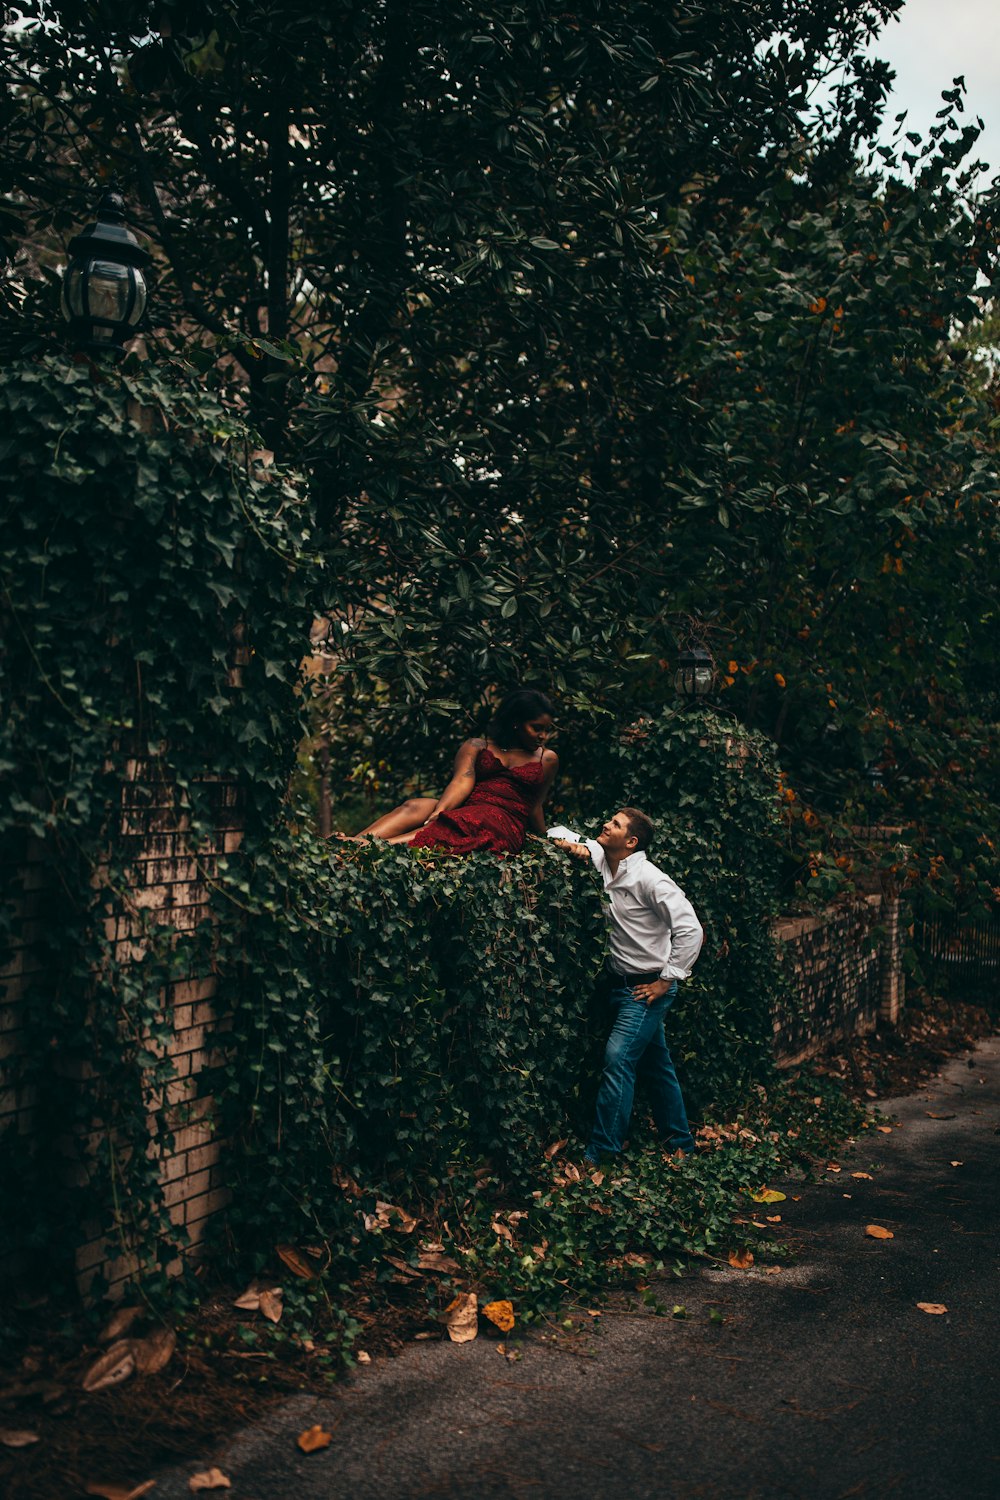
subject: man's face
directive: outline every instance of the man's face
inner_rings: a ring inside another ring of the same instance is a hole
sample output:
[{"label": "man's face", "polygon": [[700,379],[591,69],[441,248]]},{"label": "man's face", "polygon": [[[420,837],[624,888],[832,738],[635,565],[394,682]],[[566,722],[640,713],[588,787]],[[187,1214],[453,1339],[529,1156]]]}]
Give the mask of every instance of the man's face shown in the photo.
[{"label": "man's face", "polygon": [[606,852],[619,859],[623,858],[635,850],[637,842],[635,836],[631,833],[628,821],[622,812],[618,812],[605,822],[596,841]]}]

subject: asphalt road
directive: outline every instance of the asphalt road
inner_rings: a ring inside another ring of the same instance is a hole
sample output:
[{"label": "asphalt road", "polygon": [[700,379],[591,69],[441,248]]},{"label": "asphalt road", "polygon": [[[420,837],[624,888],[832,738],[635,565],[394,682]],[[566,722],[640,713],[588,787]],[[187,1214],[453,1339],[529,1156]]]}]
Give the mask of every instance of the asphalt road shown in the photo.
[{"label": "asphalt road", "polygon": [[[158,1478],[155,1500],[189,1500],[188,1476],[215,1463],[232,1481],[230,1500],[409,1500],[427,1496],[575,1500],[618,1495],[673,1500],[842,1500],[888,1496],[895,1500],[996,1500],[1000,1495],[998,1196],[1000,1157],[1000,1038],[951,1062],[927,1090],[884,1106],[900,1127],[868,1137],[816,1186],[785,1184],[781,1231],[800,1249],[795,1263],[769,1275],[766,1260],[748,1271],[706,1270],[665,1288],[664,1297],[687,1308],[684,1320],[608,1313],[593,1336],[547,1342],[534,1335],[512,1363],[484,1336],[471,1344],[417,1343],[396,1358],[375,1360],[333,1394],[294,1398],[254,1429]],[[296,1448],[296,1435],[316,1422],[334,1434],[330,1447],[307,1457]],[[866,1237],[869,1223],[891,1230],[892,1240]],[[920,1311],[917,1302],[945,1304],[941,1316]]]}]

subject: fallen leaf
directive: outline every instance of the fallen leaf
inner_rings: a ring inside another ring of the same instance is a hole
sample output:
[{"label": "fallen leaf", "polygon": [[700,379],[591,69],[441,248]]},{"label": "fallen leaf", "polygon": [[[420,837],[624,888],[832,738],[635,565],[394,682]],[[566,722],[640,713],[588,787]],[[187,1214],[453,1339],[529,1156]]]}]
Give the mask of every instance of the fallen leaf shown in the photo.
[{"label": "fallen leaf", "polygon": [[508,1332],[514,1327],[515,1316],[512,1304],[509,1300],[499,1300],[484,1305],[482,1312],[491,1322],[503,1332]]},{"label": "fallen leaf", "polygon": [[781,1274],[783,1269],[781,1265],[773,1265],[765,1268],[765,1275],[774,1275]]},{"label": "fallen leaf", "polygon": [[188,1482],[188,1487],[190,1492],[206,1491],[231,1488],[231,1481],[218,1467],[213,1467],[207,1470],[199,1472],[191,1476]]},{"label": "fallen leaf", "polygon": [[948,1120],[956,1118],[955,1113],[938,1113],[927,1111],[925,1113],[927,1117],[936,1120]]},{"label": "fallen leaf", "polygon": [[173,1329],[161,1327],[142,1340],[132,1340],[132,1349],[137,1373],[147,1376],[158,1373],[169,1363],[176,1346],[176,1335]]},{"label": "fallen leaf", "polygon": [[418,1220],[396,1205],[377,1200],[374,1215],[369,1214],[364,1216],[364,1226],[367,1232],[386,1229],[398,1229],[408,1235],[417,1228]]},{"label": "fallen leaf", "polygon": [[151,1479],[133,1487],[114,1483],[100,1482],[88,1484],[83,1488],[86,1495],[99,1497],[103,1500],[137,1500],[155,1487],[157,1480]]},{"label": "fallen leaf", "polygon": [[594,1186],[599,1187],[602,1185],[605,1179],[605,1173],[601,1170],[595,1170],[590,1176],[590,1180]]},{"label": "fallen leaf", "polygon": [[951,1161],[950,1164],[953,1168],[959,1167],[963,1165],[963,1161]]},{"label": "fallen leaf", "polygon": [[754,1257],[752,1252],[748,1250],[730,1252],[728,1259],[730,1266],[737,1269],[747,1269],[753,1265],[754,1261]]},{"label": "fallen leaf", "polygon": [[466,1342],[476,1339],[478,1331],[478,1298],[476,1293],[458,1294],[445,1309],[443,1315],[449,1337],[454,1342]]},{"label": "fallen leaf", "polygon": [[259,1294],[258,1306],[262,1315],[276,1325],[281,1320],[283,1309],[282,1294],[282,1288],[263,1289]]},{"label": "fallen leaf", "polygon": [[687,1318],[686,1306],[681,1304],[674,1304],[671,1310],[671,1317],[679,1320],[683,1320]]},{"label": "fallen leaf", "polygon": [[777,1223],[781,1222],[782,1217],[779,1213],[778,1215],[765,1216],[768,1223]]},{"label": "fallen leaf", "polygon": [[316,1269],[307,1262],[295,1247],[288,1245],[277,1245],[276,1253],[285,1265],[296,1275],[304,1279],[311,1279],[316,1273]]},{"label": "fallen leaf", "polygon": [[461,1269],[460,1265],[452,1258],[437,1251],[421,1251],[418,1256],[418,1266],[419,1270],[443,1274],[457,1274]]},{"label": "fallen leaf", "polygon": [[861,1171],[855,1171],[850,1174],[852,1178],[860,1180],[866,1180],[870,1181],[873,1180],[871,1174]]},{"label": "fallen leaf", "polygon": [[718,1308],[712,1307],[709,1312],[709,1318],[713,1323],[722,1324],[725,1322],[725,1317]]},{"label": "fallen leaf", "polygon": [[498,1216],[493,1219],[491,1226],[496,1235],[512,1245],[514,1244],[514,1237],[510,1228],[500,1220]]},{"label": "fallen leaf", "polygon": [[232,1305],[246,1311],[259,1311],[261,1291],[266,1290],[280,1295],[281,1291],[280,1287],[262,1288],[258,1282],[254,1281],[248,1287]]},{"label": "fallen leaf", "polygon": [[436,1333],[431,1331],[422,1331],[414,1334],[414,1339],[419,1341],[435,1339],[439,1336]]},{"label": "fallen leaf", "polygon": [[362,1191],[355,1179],[351,1176],[341,1167],[335,1166],[332,1171],[332,1178],[333,1184],[352,1197],[363,1197]]},{"label": "fallen leaf", "polygon": [[566,1163],[564,1167],[564,1178],[567,1183],[579,1183],[582,1179],[579,1168],[574,1163]]},{"label": "fallen leaf", "polygon": [[893,1232],[879,1225],[867,1225],[865,1228],[865,1234],[869,1237],[882,1240],[886,1240],[894,1238]]},{"label": "fallen leaf", "polygon": [[38,1434],[32,1431],[24,1430],[0,1428],[0,1445],[11,1448],[22,1448],[36,1443],[40,1440]]},{"label": "fallen leaf", "polygon": [[832,1163],[828,1163],[825,1170],[832,1173],[840,1173],[842,1169],[839,1164]]},{"label": "fallen leaf", "polygon": [[88,1370],[83,1377],[81,1384],[85,1391],[92,1393],[102,1389],[121,1384],[131,1376],[135,1368],[135,1358],[131,1342],[127,1340],[119,1340],[110,1347]]},{"label": "fallen leaf", "polygon": [[543,1154],[546,1160],[550,1160],[562,1150],[563,1150],[568,1143],[568,1137],[557,1141],[545,1149]]},{"label": "fallen leaf", "polygon": [[401,1258],[393,1255],[384,1256],[385,1261],[396,1269],[402,1280],[411,1282],[419,1280],[421,1273],[411,1266]]},{"label": "fallen leaf", "polygon": [[297,1440],[297,1444],[301,1451],[308,1454],[328,1447],[332,1441],[332,1434],[322,1428],[321,1424],[316,1424],[301,1433]]},{"label": "fallen leaf", "polygon": [[879,1125],[875,1128],[881,1133],[892,1134],[892,1127],[884,1125]]},{"label": "fallen leaf", "polygon": [[774,1203],[786,1200],[786,1195],[779,1191],[772,1189],[760,1189],[750,1194],[752,1201],[759,1203]]},{"label": "fallen leaf", "polygon": [[141,1304],[118,1308],[104,1326],[98,1336],[98,1342],[107,1343],[120,1338],[126,1333],[135,1321],[145,1310]]},{"label": "fallen leaf", "polygon": [[947,1313],[948,1309],[944,1304],[925,1302],[919,1302],[915,1305],[926,1314],[939,1315]]},{"label": "fallen leaf", "polygon": [[367,1365],[371,1365],[371,1355],[366,1351],[361,1350],[356,1353],[356,1359],[359,1364]]}]

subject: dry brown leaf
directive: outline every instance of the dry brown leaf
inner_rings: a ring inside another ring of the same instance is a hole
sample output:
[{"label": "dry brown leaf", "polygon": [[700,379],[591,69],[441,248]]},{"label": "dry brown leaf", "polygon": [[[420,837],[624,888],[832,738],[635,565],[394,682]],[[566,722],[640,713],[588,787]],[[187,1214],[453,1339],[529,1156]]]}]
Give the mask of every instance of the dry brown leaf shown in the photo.
[{"label": "dry brown leaf", "polygon": [[928,1118],[936,1120],[948,1120],[956,1118],[955,1113],[938,1113],[927,1111],[925,1113]]},{"label": "dry brown leaf", "polygon": [[453,1258],[436,1251],[422,1251],[418,1254],[418,1266],[420,1270],[434,1273],[447,1274],[457,1274],[461,1268]]},{"label": "dry brown leaf", "polygon": [[867,1180],[869,1181],[873,1180],[871,1174],[861,1171],[856,1171],[851,1173],[851,1177],[858,1180]]},{"label": "dry brown leaf", "polygon": [[916,1307],[927,1314],[938,1315],[947,1313],[948,1309],[944,1304],[925,1302],[917,1302]]},{"label": "dry brown leaf", "polygon": [[875,1128],[881,1133],[892,1134],[892,1127],[884,1125],[879,1125]]},{"label": "dry brown leaf", "polygon": [[568,1138],[564,1138],[557,1141],[545,1149],[544,1154],[545,1159],[550,1160],[566,1147],[568,1143]]},{"label": "dry brown leaf", "polygon": [[782,1216],[779,1214],[775,1215],[770,1215],[766,1216],[767,1223],[777,1223],[781,1222]]},{"label": "dry brown leaf", "polygon": [[475,1292],[457,1295],[444,1311],[443,1316],[449,1337],[454,1342],[467,1342],[476,1338],[478,1333],[478,1298]]},{"label": "dry brown leaf", "polygon": [[135,1362],[136,1373],[146,1376],[156,1374],[168,1364],[173,1355],[176,1345],[176,1335],[173,1329],[160,1327],[144,1339],[132,1340],[132,1350]]},{"label": "dry brown leaf", "polygon": [[359,1350],[355,1356],[358,1363],[364,1365],[371,1365],[371,1356],[367,1351]]},{"label": "dry brown leaf", "polygon": [[506,1225],[496,1216],[492,1221],[491,1227],[496,1235],[512,1245],[514,1244],[514,1237],[510,1228]]},{"label": "dry brown leaf", "polygon": [[281,1288],[263,1289],[259,1295],[259,1310],[263,1316],[273,1323],[277,1324],[282,1319],[283,1305],[282,1299],[283,1295]]},{"label": "dry brown leaf", "polygon": [[135,1358],[131,1341],[127,1340],[119,1340],[110,1346],[106,1352],[86,1371],[81,1383],[84,1390],[91,1393],[106,1388],[119,1385],[131,1376],[135,1368]]},{"label": "dry brown leaf", "polygon": [[865,1234],[869,1237],[881,1240],[886,1240],[894,1238],[893,1232],[879,1225],[872,1224],[865,1227]]},{"label": "dry brown leaf", "polygon": [[341,1167],[335,1166],[332,1171],[332,1178],[333,1184],[352,1197],[363,1197],[362,1191],[355,1179],[351,1176]]},{"label": "dry brown leaf", "polygon": [[141,1304],[118,1308],[111,1316],[98,1335],[98,1342],[103,1344],[122,1338],[145,1309]]},{"label": "dry brown leaf", "polygon": [[387,1263],[394,1267],[403,1281],[416,1281],[420,1279],[420,1273],[400,1257],[387,1254],[384,1259]]},{"label": "dry brown leaf", "polygon": [[733,1250],[728,1257],[729,1265],[737,1269],[748,1269],[754,1264],[754,1256],[752,1252],[748,1250],[738,1251]]},{"label": "dry brown leaf", "polygon": [[965,1163],[962,1161],[951,1161],[950,1165],[954,1168],[962,1166]]},{"label": "dry brown leaf", "polygon": [[765,1268],[765,1275],[776,1275],[781,1273],[783,1269],[780,1265],[773,1265]]},{"label": "dry brown leaf", "polygon": [[578,1183],[582,1180],[579,1168],[574,1163],[566,1163],[564,1169],[564,1175],[566,1183]]},{"label": "dry brown leaf", "polygon": [[101,1497],[101,1500],[138,1500],[156,1486],[156,1480],[151,1479],[134,1487],[110,1482],[99,1482],[87,1484],[84,1488],[84,1493],[89,1496]]},{"label": "dry brown leaf", "polygon": [[301,1451],[307,1454],[322,1450],[329,1446],[332,1441],[332,1434],[322,1428],[318,1423],[301,1433],[297,1440],[297,1444]]},{"label": "dry brown leaf", "polygon": [[367,1232],[389,1229],[397,1229],[406,1234],[412,1233],[417,1226],[418,1220],[396,1205],[379,1200],[376,1203],[375,1213],[364,1215],[364,1226]]},{"label": "dry brown leaf", "polygon": [[482,1310],[484,1315],[497,1327],[503,1332],[509,1332],[515,1325],[515,1316],[512,1304],[509,1300],[500,1300],[485,1304]]},{"label": "dry brown leaf", "polygon": [[259,1307],[260,1288],[256,1282],[252,1282],[239,1298],[235,1299],[233,1306],[248,1311],[257,1311]]},{"label": "dry brown leaf", "polygon": [[0,1445],[11,1448],[20,1448],[32,1445],[40,1440],[38,1434],[29,1430],[0,1428]]},{"label": "dry brown leaf", "polygon": [[316,1273],[316,1268],[309,1264],[295,1247],[290,1245],[277,1245],[276,1253],[285,1265],[296,1275],[304,1279],[311,1279]]},{"label": "dry brown leaf", "polygon": [[188,1482],[189,1491],[194,1492],[231,1488],[231,1481],[218,1467],[213,1467],[207,1470],[199,1472],[191,1476]]},{"label": "dry brown leaf", "polygon": [[590,1179],[594,1186],[599,1187],[602,1185],[605,1179],[605,1173],[599,1169],[590,1174]]}]

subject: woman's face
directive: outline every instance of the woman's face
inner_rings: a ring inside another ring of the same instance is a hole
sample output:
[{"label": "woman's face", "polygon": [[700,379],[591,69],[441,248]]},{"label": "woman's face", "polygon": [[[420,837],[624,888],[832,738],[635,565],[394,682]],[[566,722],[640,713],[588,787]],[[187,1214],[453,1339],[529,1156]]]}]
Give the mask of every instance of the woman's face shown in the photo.
[{"label": "woman's face", "polygon": [[553,731],[553,720],[549,714],[543,714],[524,722],[516,728],[516,741],[519,747],[530,753],[536,753],[538,749],[544,747]]}]

